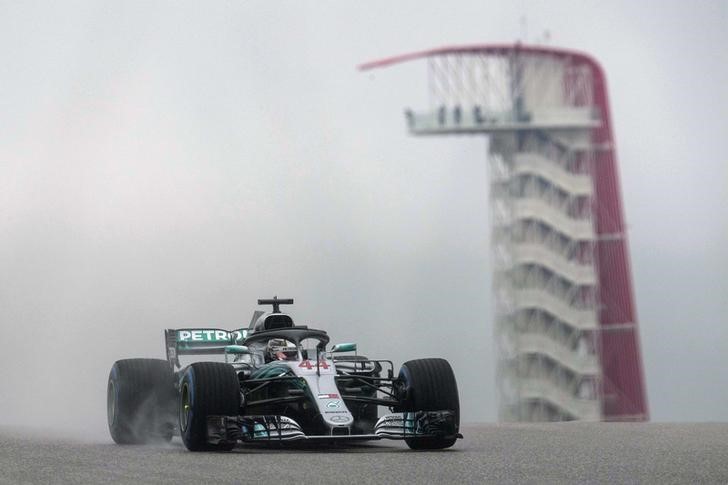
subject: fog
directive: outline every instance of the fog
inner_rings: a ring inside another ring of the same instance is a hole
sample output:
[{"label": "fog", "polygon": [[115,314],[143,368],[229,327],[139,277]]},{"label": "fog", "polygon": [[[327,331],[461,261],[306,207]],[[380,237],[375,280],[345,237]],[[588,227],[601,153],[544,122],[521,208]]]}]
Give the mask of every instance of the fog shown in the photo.
[{"label": "fog", "polygon": [[109,367],[120,357],[163,357],[163,328],[200,325],[234,329],[248,323],[258,297],[295,297],[291,313],[297,322],[328,329],[333,341],[356,341],[366,356],[393,359],[397,367],[409,358],[440,356],[450,360],[458,376],[464,422],[496,420],[486,155],[487,140],[477,137],[419,139],[406,135],[403,107],[425,105],[425,63],[412,63],[372,73],[356,71],[359,62],[440,45],[523,40],[588,51],[600,60],[608,76],[630,243],[650,410],[653,420],[728,420],[728,336],[726,187],[728,46],[727,2],[518,2],[499,5],[474,1],[449,3],[391,2],[128,2],[0,3],[0,424],[48,427],[106,440],[105,391]]}]

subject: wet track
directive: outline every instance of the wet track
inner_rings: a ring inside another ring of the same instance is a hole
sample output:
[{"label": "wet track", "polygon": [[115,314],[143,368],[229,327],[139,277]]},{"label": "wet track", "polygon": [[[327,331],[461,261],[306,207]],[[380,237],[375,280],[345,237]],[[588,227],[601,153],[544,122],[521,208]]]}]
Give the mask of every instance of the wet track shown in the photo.
[{"label": "wet track", "polygon": [[0,428],[0,483],[242,483],[251,482],[272,483],[508,483],[728,483],[728,424],[654,424],[562,423],[531,425],[481,425],[464,427],[465,438],[449,450],[438,452],[410,452],[403,443],[388,441],[325,449],[305,448],[288,449],[240,448],[231,453],[188,453],[176,438],[170,446],[152,447],[116,446],[109,441],[95,443],[57,437],[42,437],[35,431]]}]

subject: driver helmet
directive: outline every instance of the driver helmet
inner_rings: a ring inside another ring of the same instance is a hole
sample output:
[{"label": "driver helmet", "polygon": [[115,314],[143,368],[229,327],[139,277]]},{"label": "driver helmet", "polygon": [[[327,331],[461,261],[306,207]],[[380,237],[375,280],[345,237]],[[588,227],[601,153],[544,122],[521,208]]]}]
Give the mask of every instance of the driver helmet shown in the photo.
[{"label": "driver helmet", "polygon": [[271,361],[280,360],[280,361],[291,360],[295,360],[297,357],[297,348],[293,343],[283,339],[276,339],[278,338],[269,340],[267,347],[267,355]]}]

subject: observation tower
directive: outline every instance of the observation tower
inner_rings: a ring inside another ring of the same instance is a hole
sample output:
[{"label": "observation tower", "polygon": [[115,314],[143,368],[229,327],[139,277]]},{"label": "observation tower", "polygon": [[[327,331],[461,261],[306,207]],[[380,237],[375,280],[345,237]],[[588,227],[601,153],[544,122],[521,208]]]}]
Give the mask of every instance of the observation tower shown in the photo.
[{"label": "observation tower", "polygon": [[515,44],[446,47],[402,55],[360,65],[361,70],[380,68],[411,60],[424,59],[428,67],[429,107],[404,111],[410,134],[420,136],[483,134],[490,137],[488,159],[490,188],[495,308],[495,335],[498,352],[499,419],[503,421],[549,421],[572,420],[644,421],[649,419],[616,157],[604,72],[596,61],[584,53],[560,49]]}]

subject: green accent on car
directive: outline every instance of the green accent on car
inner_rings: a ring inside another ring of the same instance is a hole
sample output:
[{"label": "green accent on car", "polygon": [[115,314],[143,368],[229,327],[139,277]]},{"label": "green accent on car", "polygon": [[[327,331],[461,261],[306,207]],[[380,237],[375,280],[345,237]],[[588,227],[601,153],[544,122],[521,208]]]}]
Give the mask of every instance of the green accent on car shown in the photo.
[{"label": "green accent on car", "polygon": [[272,362],[260,368],[259,368],[252,372],[251,379],[260,379],[277,377],[284,376],[294,376],[294,373],[285,362]]},{"label": "green accent on car", "polygon": [[232,354],[250,354],[251,352],[247,346],[239,345],[228,345],[224,348],[225,353]]},{"label": "green accent on car", "polygon": [[356,351],[357,349],[357,344],[355,343],[343,343],[339,344],[335,344],[331,350],[332,353],[345,352],[349,352]]}]

